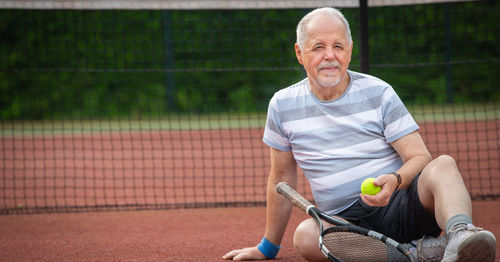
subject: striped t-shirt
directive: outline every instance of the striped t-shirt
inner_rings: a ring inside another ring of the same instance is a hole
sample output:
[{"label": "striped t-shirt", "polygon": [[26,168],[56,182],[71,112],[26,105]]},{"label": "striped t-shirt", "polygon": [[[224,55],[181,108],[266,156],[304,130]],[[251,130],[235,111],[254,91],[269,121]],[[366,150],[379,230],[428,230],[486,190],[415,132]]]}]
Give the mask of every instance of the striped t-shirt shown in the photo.
[{"label": "striped t-shirt", "polygon": [[267,145],[282,151],[292,151],[296,161],[308,180],[316,203],[320,209],[331,214],[335,214],[342,211],[354,203],[359,198],[361,182],[368,177],[374,177],[397,170],[402,165],[402,161],[390,143],[418,129],[418,126],[398,96],[390,85],[375,77],[348,70],[351,80],[349,86],[341,97],[332,101],[321,101],[310,91],[307,78],[291,86],[276,92],[269,103],[268,113],[263,140]]}]

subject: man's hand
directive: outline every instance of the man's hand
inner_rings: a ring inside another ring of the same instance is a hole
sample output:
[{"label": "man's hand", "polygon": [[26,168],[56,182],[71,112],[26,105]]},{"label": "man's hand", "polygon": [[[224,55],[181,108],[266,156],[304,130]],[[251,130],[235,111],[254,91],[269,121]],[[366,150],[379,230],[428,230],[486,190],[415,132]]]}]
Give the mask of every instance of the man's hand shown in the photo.
[{"label": "man's hand", "polygon": [[223,256],[223,259],[228,260],[242,261],[243,260],[263,260],[267,259],[258,249],[257,247],[250,247],[248,248],[240,249],[229,252]]},{"label": "man's hand", "polygon": [[375,195],[362,194],[360,195],[363,202],[371,206],[383,206],[387,205],[393,192],[395,191],[398,183],[396,177],[391,174],[386,174],[378,177],[374,180],[373,185],[381,187],[381,191]]}]

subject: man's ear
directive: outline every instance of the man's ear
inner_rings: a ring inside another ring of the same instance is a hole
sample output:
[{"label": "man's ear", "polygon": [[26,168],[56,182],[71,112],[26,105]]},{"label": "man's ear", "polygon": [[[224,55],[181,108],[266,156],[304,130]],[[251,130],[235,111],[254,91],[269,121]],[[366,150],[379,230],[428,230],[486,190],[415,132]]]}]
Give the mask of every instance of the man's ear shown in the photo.
[{"label": "man's ear", "polygon": [[295,45],[295,51],[298,62],[302,65],[303,64],[302,57],[302,53],[298,44],[296,42]]}]

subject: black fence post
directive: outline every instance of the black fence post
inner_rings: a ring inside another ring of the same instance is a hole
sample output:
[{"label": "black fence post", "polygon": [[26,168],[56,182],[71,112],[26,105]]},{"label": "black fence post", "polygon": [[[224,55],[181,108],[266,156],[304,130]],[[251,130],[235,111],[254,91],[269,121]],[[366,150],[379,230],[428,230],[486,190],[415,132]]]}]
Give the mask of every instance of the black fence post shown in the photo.
[{"label": "black fence post", "polygon": [[368,25],[368,0],[359,0],[360,27],[360,38],[361,42],[360,47],[360,65],[362,73],[369,73],[369,48]]},{"label": "black fence post", "polygon": [[174,51],[173,28],[172,22],[171,11],[166,9],[163,13],[163,38],[165,51],[165,55],[164,59],[165,63],[165,78],[166,98],[167,110],[174,110],[174,97],[175,79],[175,75],[174,68],[175,70]]},{"label": "black fence post", "polygon": [[452,59],[453,53],[453,46],[451,32],[451,20],[450,9],[451,9],[450,5],[446,3],[444,6],[445,18],[446,45],[446,103],[453,103],[453,75],[453,66],[452,62],[453,58]]}]

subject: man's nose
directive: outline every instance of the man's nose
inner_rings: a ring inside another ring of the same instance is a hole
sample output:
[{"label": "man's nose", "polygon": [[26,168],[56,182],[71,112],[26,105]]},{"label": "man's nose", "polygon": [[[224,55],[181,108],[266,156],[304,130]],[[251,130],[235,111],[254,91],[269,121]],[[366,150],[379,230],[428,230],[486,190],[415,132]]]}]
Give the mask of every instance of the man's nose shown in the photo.
[{"label": "man's nose", "polygon": [[335,52],[333,48],[326,48],[325,50],[324,59],[328,61],[334,60],[335,58]]}]

